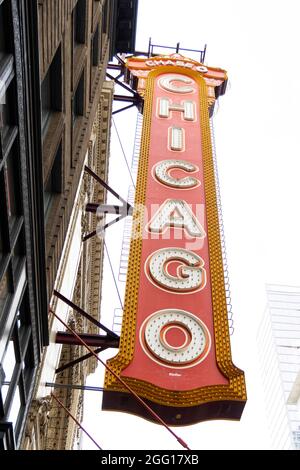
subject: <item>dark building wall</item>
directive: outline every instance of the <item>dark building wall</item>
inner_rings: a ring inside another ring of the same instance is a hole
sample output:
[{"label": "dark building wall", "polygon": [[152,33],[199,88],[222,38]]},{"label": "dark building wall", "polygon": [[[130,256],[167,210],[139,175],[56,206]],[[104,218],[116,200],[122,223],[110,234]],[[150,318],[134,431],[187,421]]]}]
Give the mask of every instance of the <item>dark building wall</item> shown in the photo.
[{"label": "dark building wall", "polygon": [[32,398],[34,380],[43,348],[48,342],[48,321],[45,267],[45,248],[43,214],[43,196],[41,155],[39,90],[37,62],[33,46],[33,38],[37,29],[36,5],[32,1],[2,0],[0,4],[0,138],[0,330],[0,448],[11,448],[18,446],[25,423],[25,418]]}]

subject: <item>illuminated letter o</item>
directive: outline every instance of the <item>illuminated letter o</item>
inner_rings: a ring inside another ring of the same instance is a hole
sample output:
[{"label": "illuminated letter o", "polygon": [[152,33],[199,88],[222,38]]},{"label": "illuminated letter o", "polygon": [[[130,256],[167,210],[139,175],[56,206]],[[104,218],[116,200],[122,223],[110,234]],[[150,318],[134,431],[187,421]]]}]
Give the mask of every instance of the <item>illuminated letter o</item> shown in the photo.
[{"label": "illuminated letter o", "polygon": [[140,339],[143,349],[150,358],[162,364],[182,367],[187,366],[192,367],[205,359],[210,349],[210,345],[211,341],[209,332],[205,324],[197,317],[188,311],[176,309],[164,309],[156,312],[148,317],[144,322],[140,331]]}]

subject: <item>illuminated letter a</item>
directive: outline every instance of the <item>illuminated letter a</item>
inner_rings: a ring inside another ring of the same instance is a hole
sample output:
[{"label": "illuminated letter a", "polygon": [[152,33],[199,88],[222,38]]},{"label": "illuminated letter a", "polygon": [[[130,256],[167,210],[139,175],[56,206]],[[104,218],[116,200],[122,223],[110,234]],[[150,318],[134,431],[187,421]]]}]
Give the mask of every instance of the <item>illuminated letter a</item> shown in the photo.
[{"label": "illuminated letter a", "polygon": [[163,205],[162,204],[148,225],[148,231],[158,233],[163,233],[168,227],[172,227],[184,229],[187,233],[193,237],[202,238],[206,236],[205,231],[191,210],[188,204],[184,200],[170,199],[165,201]]}]

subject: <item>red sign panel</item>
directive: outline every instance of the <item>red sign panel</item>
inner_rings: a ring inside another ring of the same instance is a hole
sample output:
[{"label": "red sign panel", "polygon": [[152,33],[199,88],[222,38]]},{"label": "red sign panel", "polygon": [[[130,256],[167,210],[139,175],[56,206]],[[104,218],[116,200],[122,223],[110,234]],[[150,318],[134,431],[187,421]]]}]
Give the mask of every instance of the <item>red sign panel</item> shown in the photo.
[{"label": "red sign panel", "polygon": [[[176,67],[160,67],[148,75],[145,100],[143,138],[137,186],[136,209],[134,219],[126,294],[126,300],[120,348],[119,354],[108,363],[141,396],[169,423],[178,425],[196,422],[204,419],[240,417],[246,398],[243,372],[236,368],[231,361],[221,251],[219,236],[213,166],[210,142],[208,108],[205,82],[197,72]],[[133,398],[124,390],[109,372],[106,376],[106,389],[104,393],[103,408],[126,410],[145,416],[145,412],[136,405]]]}]

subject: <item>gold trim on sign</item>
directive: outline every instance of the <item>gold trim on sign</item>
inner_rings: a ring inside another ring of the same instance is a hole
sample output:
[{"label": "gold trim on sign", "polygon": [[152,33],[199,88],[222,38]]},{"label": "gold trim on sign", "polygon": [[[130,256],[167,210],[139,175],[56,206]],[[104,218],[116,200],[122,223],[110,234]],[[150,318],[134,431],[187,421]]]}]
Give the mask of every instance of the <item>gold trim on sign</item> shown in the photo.
[{"label": "gold trim on sign", "polygon": [[[209,121],[207,90],[205,81],[199,73],[173,66],[163,66],[150,72],[148,76],[144,107],[144,113],[142,139],[136,191],[135,206],[141,207],[145,205],[147,181],[149,170],[149,153],[154,87],[156,77],[163,73],[178,73],[194,78],[199,85],[200,105],[200,118],[204,179],[204,186],[206,202],[207,231],[209,251],[214,327],[216,361],[219,369],[228,380],[229,385],[218,385],[203,387],[187,391],[170,391],[138,379],[122,377],[140,396],[162,405],[186,407],[195,406],[213,401],[246,401],[246,390],[244,373],[233,364],[231,356],[222,256],[216,194],[216,190]],[[119,353],[107,362],[118,376],[130,363],[133,358],[136,333],[136,320],[141,263],[142,237],[131,238],[130,252],[126,287],[125,302]],[[106,372],[105,379],[105,388],[109,390],[120,391],[127,393],[111,373]],[[142,232],[141,219],[141,212],[133,214],[133,226],[137,225],[141,234]]]}]

